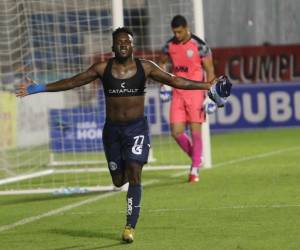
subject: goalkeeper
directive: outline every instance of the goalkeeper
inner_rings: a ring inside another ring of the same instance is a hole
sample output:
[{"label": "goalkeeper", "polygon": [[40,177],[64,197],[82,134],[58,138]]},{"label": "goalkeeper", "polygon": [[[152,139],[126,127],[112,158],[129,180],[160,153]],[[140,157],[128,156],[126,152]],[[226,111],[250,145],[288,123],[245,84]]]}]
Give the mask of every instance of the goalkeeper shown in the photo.
[{"label": "goalkeeper", "polygon": [[[201,125],[205,120],[204,100],[206,95],[206,91],[200,90],[190,91],[174,88],[172,92],[172,100],[170,108],[170,124],[172,136],[181,148],[191,159],[191,166],[188,179],[189,182],[199,182],[199,170],[202,164],[202,146]],[[163,49],[163,54],[160,59],[159,65],[165,69],[170,58],[172,66],[172,71],[175,75],[198,81],[204,81],[206,78],[209,82],[215,78],[214,69],[211,51],[204,41],[190,32],[187,22],[184,16],[178,15],[173,17],[171,24],[172,31],[174,35],[166,44]],[[166,90],[167,86],[161,86],[161,100],[166,101],[171,93]],[[185,132],[185,128],[187,124],[190,130],[189,137]]]},{"label": "goalkeeper", "polygon": [[63,79],[52,83],[45,84],[32,82],[20,85],[17,90],[16,95],[21,97],[42,92],[52,92],[69,90],[89,83],[100,77],[104,88],[106,108],[106,121],[103,130],[103,142],[106,157],[113,184],[118,187],[120,187],[129,181],[129,186],[127,194],[127,218],[122,237],[124,241],[129,243],[133,242],[135,229],[140,212],[142,192],[141,178],[143,165],[147,162],[150,144],[148,124],[144,114],[144,106],[146,83],[147,78],[178,88],[185,89],[201,89],[206,90],[214,86],[217,92],[211,94],[218,97],[219,81],[215,80],[212,84],[208,82],[198,82],[189,80],[175,76],[164,71],[151,61],[133,57],[133,33],[128,29],[124,27],[115,30],[112,35],[113,39],[113,44],[112,49],[114,53],[114,57],[104,62],[95,63],[85,71],[70,78]]}]

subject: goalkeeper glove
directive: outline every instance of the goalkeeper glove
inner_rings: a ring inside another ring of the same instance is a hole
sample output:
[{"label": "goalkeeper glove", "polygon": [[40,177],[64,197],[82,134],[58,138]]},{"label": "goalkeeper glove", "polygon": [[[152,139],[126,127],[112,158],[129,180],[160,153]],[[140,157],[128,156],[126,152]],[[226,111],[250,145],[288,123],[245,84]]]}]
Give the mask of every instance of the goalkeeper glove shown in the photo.
[{"label": "goalkeeper glove", "polygon": [[208,95],[210,99],[216,103],[218,107],[223,107],[227,101],[227,97],[230,96],[231,89],[232,85],[226,76],[221,76],[215,80],[215,82],[210,88],[208,92]]},{"label": "goalkeeper glove", "polygon": [[217,108],[218,108],[216,103],[214,102],[208,98],[206,98],[206,100],[204,102],[203,107],[206,114],[214,114],[212,113],[216,112]]},{"label": "goalkeeper glove", "polygon": [[161,85],[160,90],[160,98],[162,102],[167,102],[171,100],[172,94],[172,87],[171,87],[167,85]]}]

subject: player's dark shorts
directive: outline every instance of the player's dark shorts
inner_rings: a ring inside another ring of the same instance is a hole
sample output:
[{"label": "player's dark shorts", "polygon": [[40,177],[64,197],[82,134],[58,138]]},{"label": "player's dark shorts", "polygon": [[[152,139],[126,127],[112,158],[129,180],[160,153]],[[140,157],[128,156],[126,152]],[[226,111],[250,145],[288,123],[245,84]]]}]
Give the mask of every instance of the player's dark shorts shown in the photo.
[{"label": "player's dark shorts", "polygon": [[119,123],[113,122],[106,120],[103,130],[103,143],[106,157],[111,174],[119,174],[125,166],[125,162],[131,161],[135,161],[143,164],[147,163],[150,147],[149,129],[147,119],[146,117],[142,117],[132,121],[124,123]]}]

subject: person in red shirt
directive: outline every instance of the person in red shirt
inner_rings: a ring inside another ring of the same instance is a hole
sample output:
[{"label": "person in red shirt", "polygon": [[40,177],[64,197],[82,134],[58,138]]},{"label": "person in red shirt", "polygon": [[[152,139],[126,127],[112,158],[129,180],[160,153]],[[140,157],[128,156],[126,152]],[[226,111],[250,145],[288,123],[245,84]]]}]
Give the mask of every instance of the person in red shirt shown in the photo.
[{"label": "person in red shirt", "polygon": [[[202,39],[191,33],[189,29],[188,24],[184,16],[176,15],[171,22],[171,27],[174,35],[165,45],[163,49],[163,54],[160,58],[159,65],[165,69],[169,60],[172,66],[172,73],[177,76],[184,77],[191,80],[197,81],[201,81],[205,80],[209,81],[213,80],[215,76],[211,50]],[[202,162],[202,148],[201,125],[205,120],[205,113],[203,109],[203,104],[206,94],[206,90],[199,90],[187,91],[182,89],[172,88],[172,97],[170,111],[170,118],[171,134],[183,151],[187,153],[190,157],[192,162],[189,177],[189,182],[199,182],[199,172]],[[190,131],[190,137],[185,132],[185,128],[188,124]]]}]

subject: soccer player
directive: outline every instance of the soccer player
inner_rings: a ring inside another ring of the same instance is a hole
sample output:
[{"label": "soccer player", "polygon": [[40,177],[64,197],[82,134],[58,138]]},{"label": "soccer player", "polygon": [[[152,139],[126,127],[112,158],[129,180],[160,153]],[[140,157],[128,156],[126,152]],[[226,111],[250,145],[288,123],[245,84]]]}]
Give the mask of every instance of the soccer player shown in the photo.
[{"label": "soccer player", "polygon": [[187,80],[181,77],[177,77],[164,71],[151,61],[133,57],[133,33],[126,27],[116,29],[112,34],[113,40],[112,49],[115,56],[104,62],[95,63],[85,71],[70,78],[63,79],[52,83],[44,84],[35,84],[29,83],[23,84],[18,87],[16,95],[20,97],[41,92],[50,92],[63,91],[78,87],[89,83],[100,77],[104,89],[106,109],[106,119],[103,131],[103,142],[106,157],[113,184],[118,187],[120,187],[129,181],[129,186],[127,194],[127,219],[122,238],[125,242],[130,243],[134,241],[134,230],[136,226],[140,212],[142,191],[141,178],[143,165],[147,162],[150,145],[148,124],[145,116],[144,118],[144,104],[146,84],[146,80],[148,77],[156,81],[178,88],[191,89],[201,89],[206,90],[213,87],[221,86],[218,79],[212,82],[203,82]]},{"label": "soccer player", "polygon": [[[199,182],[199,172],[202,162],[202,146],[201,125],[205,120],[205,113],[203,107],[206,91],[200,90],[188,91],[174,87],[172,91],[172,99],[170,109],[170,124],[172,136],[184,152],[188,154],[192,161],[189,176],[189,182]],[[211,81],[215,78],[214,69],[211,51],[204,41],[190,32],[187,22],[184,16],[180,15],[175,15],[171,22],[171,27],[174,35],[166,44],[163,49],[164,54],[161,56],[159,64],[162,68],[166,69],[167,62],[170,59],[172,67],[172,72],[177,76],[184,77],[191,80],[198,81]],[[161,97],[169,99],[166,97],[167,91],[161,91]],[[190,137],[185,132],[185,128],[187,124],[190,131]],[[165,89],[164,85],[161,89]]]}]

